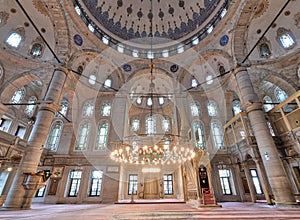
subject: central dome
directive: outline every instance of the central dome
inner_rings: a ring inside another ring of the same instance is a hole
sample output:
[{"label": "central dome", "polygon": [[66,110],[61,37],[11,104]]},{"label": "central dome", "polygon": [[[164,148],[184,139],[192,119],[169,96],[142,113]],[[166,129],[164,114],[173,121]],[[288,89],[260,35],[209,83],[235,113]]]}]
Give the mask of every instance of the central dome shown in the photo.
[{"label": "central dome", "polygon": [[[107,1],[101,0],[73,0],[75,7],[78,7],[81,17],[95,35],[103,40],[106,44],[115,45],[123,45],[119,49],[123,52],[123,48],[132,52],[138,50],[146,55],[148,48],[154,49],[154,53],[158,52],[161,53],[162,49],[175,50],[180,44],[186,47],[190,47],[196,44],[208,35],[226,13],[231,0],[150,0],[111,0]],[[145,49],[145,51],[140,51],[139,49]]]},{"label": "central dome", "polygon": [[[110,32],[116,35],[123,40],[129,40],[144,37],[152,37],[151,33],[156,37],[167,38],[173,40],[177,40],[183,37],[201,27],[205,22],[213,13],[219,4],[221,0],[190,0],[186,1],[182,0],[113,0],[106,1],[92,0],[82,0],[82,1],[91,14],[99,23],[103,27]],[[152,28],[151,28],[151,19],[152,21]]]}]

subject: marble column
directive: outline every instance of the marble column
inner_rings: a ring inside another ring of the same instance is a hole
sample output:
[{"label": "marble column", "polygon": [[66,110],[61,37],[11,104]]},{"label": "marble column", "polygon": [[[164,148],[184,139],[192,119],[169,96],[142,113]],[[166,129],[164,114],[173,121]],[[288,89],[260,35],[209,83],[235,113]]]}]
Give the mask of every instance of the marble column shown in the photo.
[{"label": "marble column", "polygon": [[246,110],[248,114],[249,120],[255,136],[260,154],[266,171],[267,176],[275,198],[276,205],[297,205],[295,198],[291,190],[291,188],[274,142],[267,125],[264,113],[262,109],[262,104],[254,90],[251,80],[246,67],[238,67],[235,71],[236,80],[238,89],[241,97],[242,105],[242,109]]},{"label": "marble column", "polygon": [[236,178],[235,184],[236,182],[238,190],[238,191],[242,202],[246,201],[245,197],[245,193],[244,192],[242,180],[240,172],[239,166],[238,164],[234,164],[233,167]]},{"label": "marble column", "polygon": [[254,204],[256,201],[256,194],[255,187],[254,187],[251,175],[247,162],[243,162],[243,165],[242,163],[246,177],[250,192],[251,200]]},{"label": "marble column", "polygon": [[53,101],[51,104],[44,103],[39,106],[39,110],[37,114],[36,121],[34,125],[27,144],[24,154],[20,163],[19,168],[17,172],[3,207],[6,209],[30,209],[31,203],[27,201],[33,198],[26,198],[27,193],[23,185],[26,176],[24,173],[35,173],[37,170],[41,155],[43,151],[43,146],[47,137],[55,112],[59,109],[59,105],[63,94],[62,93],[64,85],[66,80],[67,72],[62,68],[58,68],[54,72],[45,96],[45,101]]}]

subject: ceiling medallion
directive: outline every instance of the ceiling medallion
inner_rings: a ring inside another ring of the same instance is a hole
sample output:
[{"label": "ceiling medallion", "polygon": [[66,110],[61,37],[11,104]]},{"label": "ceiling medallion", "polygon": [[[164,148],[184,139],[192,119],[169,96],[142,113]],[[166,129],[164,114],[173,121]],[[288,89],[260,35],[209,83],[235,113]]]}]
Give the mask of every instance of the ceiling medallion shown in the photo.
[{"label": "ceiling medallion", "polygon": [[74,39],[74,43],[79,46],[82,46],[83,42],[83,41],[82,37],[78,34],[75,34],[73,38]]},{"label": "ceiling medallion", "polygon": [[124,64],[123,66],[123,70],[126,72],[130,72],[132,69],[131,65],[127,64]]},{"label": "ceiling medallion", "polygon": [[221,37],[220,41],[220,45],[223,46],[227,45],[229,41],[229,39],[228,35],[225,35]]}]

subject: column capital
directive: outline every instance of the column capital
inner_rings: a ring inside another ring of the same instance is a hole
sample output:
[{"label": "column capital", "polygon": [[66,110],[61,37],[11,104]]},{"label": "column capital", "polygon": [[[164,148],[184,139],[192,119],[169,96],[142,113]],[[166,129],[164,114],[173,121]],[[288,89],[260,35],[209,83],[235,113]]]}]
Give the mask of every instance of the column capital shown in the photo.
[{"label": "column capital", "polygon": [[67,68],[68,67],[62,66],[56,66],[54,70],[54,73],[56,71],[60,71],[66,74],[67,75],[69,71]]},{"label": "column capital", "polygon": [[240,72],[245,71],[247,71],[247,66],[242,66],[238,65],[234,70],[234,75],[235,75]]},{"label": "column capital", "polygon": [[60,107],[58,104],[53,102],[54,103],[44,103],[40,104],[40,110],[46,110],[50,111],[54,113],[58,111]]}]

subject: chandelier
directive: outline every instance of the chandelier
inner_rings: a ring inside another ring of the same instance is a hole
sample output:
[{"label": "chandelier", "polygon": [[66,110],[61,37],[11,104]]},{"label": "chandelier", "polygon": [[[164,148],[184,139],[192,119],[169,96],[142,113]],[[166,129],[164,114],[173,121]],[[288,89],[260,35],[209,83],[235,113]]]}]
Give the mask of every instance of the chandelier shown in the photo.
[{"label": "chandelier", "polygon": [[190,147],[187,143],[183,143],[182,141],[175,140],[179,138],[177,136],[175,139],[170,135],[152,135],[147,137],[139,136],[135,136],[134,141],[130,144],[122,142],[116,143],[116,147],[112,151],[110,156],[112,160],[122,163],[137,164],[162,165],[166,164],[168,165],[170,164],[183,163],[194,158],[195,154],[194,149]]},{"label": "chandelier", "polygon": [[[194,158],[195,154],[193,146],[186,138],[181,138],[179,135],[173,134],[170,131],[160,134],[153,131],[149,132],[149,131],[144,134],[138,133],[126,137],[121,141],[115,143],[115,148],[113,148],[110,156],[112,160],[120,163],[139,164],[152,164],[150,165],[183,163]],[[163,106],[154,108],[154,97],[161,97],[162,94],[155,92],[155,86],[153,72],[154,67],[153,58],[155,57],[148,57],[150,60],[149,69],[150,67],[150,77],[149,92],[145,94],[138,94],[147,100],[147,104],[143,108],[150,110],[151,126],[154,126],[153,117],[153,109],[163,109]],[[151,50],[152,52],[153,24],[153,18],[149,16],[151,37]],[[151,11],[152,9],[152,0],[151,2]]]}]

